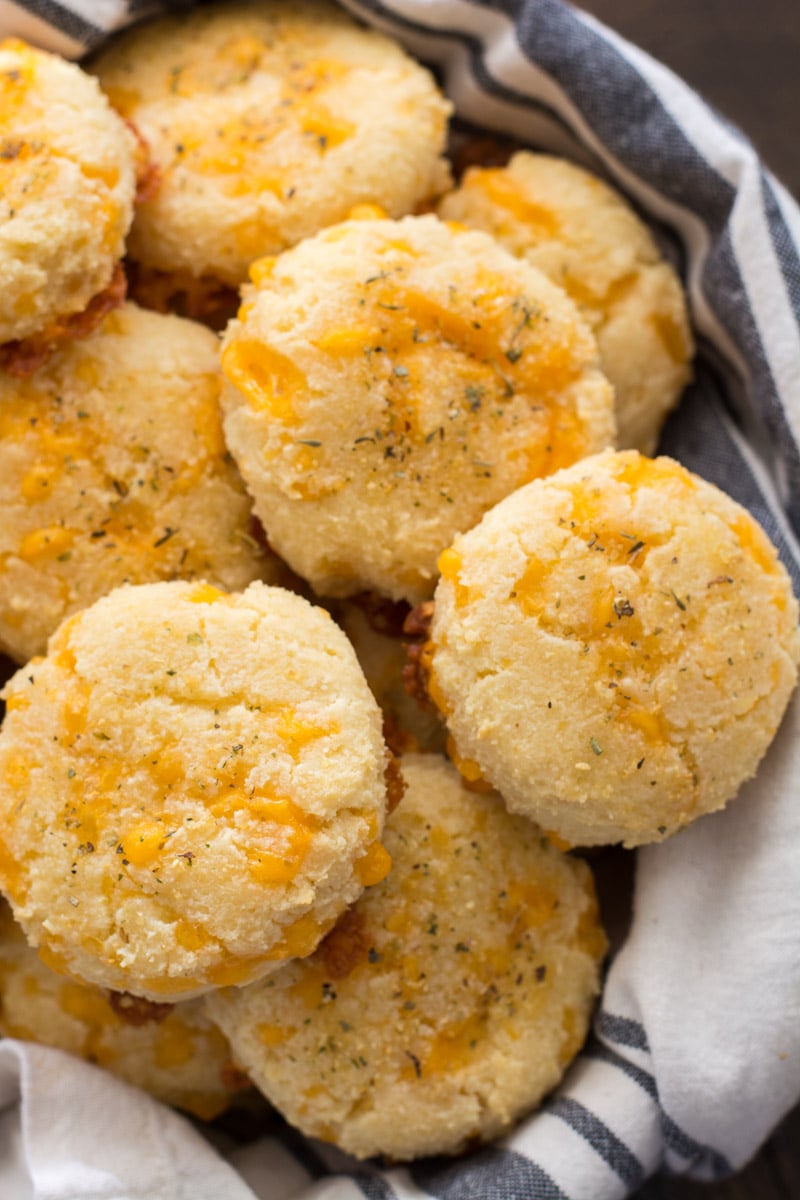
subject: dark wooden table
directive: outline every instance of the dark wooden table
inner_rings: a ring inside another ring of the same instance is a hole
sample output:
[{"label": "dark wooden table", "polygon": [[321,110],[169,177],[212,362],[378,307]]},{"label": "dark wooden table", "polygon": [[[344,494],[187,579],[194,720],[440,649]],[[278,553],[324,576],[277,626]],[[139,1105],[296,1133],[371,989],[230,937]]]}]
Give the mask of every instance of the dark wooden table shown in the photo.
[{"label": "dark wooden table", "polygon": [[[798,135],[798,112],[800,108],[800,0],[583,0],[581,6],[676,70],[720,110],[739,125],[755,143],[769,166],[796,196],[800,198],[800,139]],[[692,1184],[684,1180],[659,1176],[636,1193],[636,1200],[800,1200],[800,1107],[790,1114],[751,1164],[730,1181],[715,1185]]]},{"label": "dark wooden table", "polygon": [[668,65],[746,132],[770,167],[796,196],[800,198],[800,143],[797,116],[800,103],[800,0],[582,0],[581,6]]}]

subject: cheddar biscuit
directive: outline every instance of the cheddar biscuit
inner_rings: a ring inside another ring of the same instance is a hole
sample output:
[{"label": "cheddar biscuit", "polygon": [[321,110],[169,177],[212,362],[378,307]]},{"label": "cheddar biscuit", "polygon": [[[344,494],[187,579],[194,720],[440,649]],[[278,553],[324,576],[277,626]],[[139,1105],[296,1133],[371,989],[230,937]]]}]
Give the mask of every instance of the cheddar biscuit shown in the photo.
[{"label": "cheddar biscuit", "polygon": [[489,232],[513,253],[536,266],[575,300],[597,337],[602,368],[615,388],[619,446],[653,454],[663,422],[689,380],[693,344],[682,287],[672,267],[663,259],[649,230],[616,191],[581,167],[548,155],[520,152],[504,168],[470,169],[458,190],[442,200],[440,215]]},{"label": "cheddar biscuit", "polygon": [[443,554],[429,643],[423,655],[430,672],[430,693],[444,714],[469,778],[481,773],[502,792],[507,804],[572,844],[641,843],[662,840],[702,814],[721,808],[753,773],[776,731],[796,680],[800,643],[797,603],[776,552],[751,515],[716,488],[667,458],[647,459],[632,451],[598,455],[516,492]]},{"label": "cheddar biscuit", "polygon": [[13,39],[0,41],[0,262],[3,266],[0,293],[0,352],[4,345],[55,332],[59,321],[82,312],[110,283],[124,251],[124,241],[131,222],[136,184],[136,139],[101,92],[97,82],[75,65]]},{"label": "cheddar biscuit", "polygon": [[606,941],[598,921],[592,878],[587,864],[557,852],[530,823],[506,813],[498,797],[467,793],[454,768],[436,755],[411,756],[401,761],[408,788],[402,804],[388,820],[384,836],[394,864],[388,879],[361,898],[311,957],[239,992],[220,991],[206,1001],[254,1082],[293,1125],[362,1158],[381,1153],[399,1161],[436,1153],[457,1153],[469,1144],[497,1137],[554,1086],[585,1037]]},{"label": "cheddar biscuit", "polygon": [[31,943],[38,946],[47,965],[86,981],[158,1001],[188,999],[218,985],[249,983],[294,955],[308,953],[362,888],[388,868],[379,842],[385,804],[385,755],[378,710],[346,638],[326,613],[291,593],[254,582],[242,595],[228,595],[206,584],[174,582],[121,588],[59,626],[46,655],[17,673],[3,690],[8,712],[0,735],[0,883]]},{"label": "cheddar biscuit", "polygon": [[141,128],[162,175],[157,193],[139,207],[129,243],[131,258],[148,268],[214,278],[237,287],[245,279],[249,262],[263,254],[274,254],[347,215],[353,205],[372,201],[398,217],[446,189],[450,176],[442,157],[450,104],[440,95],[429,73],[384,36],[360,28],[338,8],[318,0],[299,6],[288,0],[274,0],[269,5],[253,1],[216,5],[130,30],[94,62],[94,69],[114,105]]},{"label": "cheddar biscuit", "polygon": [[347,596],[366,589],[416,602],[433,592],[437,554],[497,501],[522,484],[611,444],[614,436],[612,389],[597,366],[596,343],[569,299],[537,270],[516,260],[485,234],[452,228],[431,215],[401,220],[355,219],[329,229],[276,258],[256,262],[239,320],[229,325],[223,344],[225,434],[275,550],[322,595]]},{"label": "cheddar biscuit", "polygon": [[126,1082],[142,1088],[160,1100],[183,1109],[202,1119],[211,1119],[224,1111],[247,1081],[233,1066],[229,1044],[216,1026],[206,1017],[202,1000],[187,1001],[176,1006],[150,1006],[152,1013],[125,1006],[125,997],[112,997],[101,989],[64,978],[45,966],[16,926],[6,905],[0,914],[0,1034],[53,1047],[103,1067]]},{"label": "cheddar biscuit", "polygon": [[20,661],[45,651],[46,641],[62,619],[125,582],[140,583],[172,578],[205,578],[233,591],[260,577],[275,583],[279,577],[279,562],[250,535],[251,505],[224,445],[219,404],[220,377],[215,336],[193,322],[146,312],[129,304],[108,316],[94,335],[59,350],[35,375],[22,381],[0,371],[0,648]]}]

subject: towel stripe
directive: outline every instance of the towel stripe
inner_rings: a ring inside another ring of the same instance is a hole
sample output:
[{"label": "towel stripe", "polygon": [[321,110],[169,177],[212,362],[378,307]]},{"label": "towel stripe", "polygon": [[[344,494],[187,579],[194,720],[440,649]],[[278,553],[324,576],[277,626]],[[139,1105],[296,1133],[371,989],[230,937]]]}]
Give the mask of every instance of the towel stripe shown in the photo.
[{"label": "towel stripe", "polygon": [[351,1177],[360,1189],[367,1200],[396,1200],[396,1195],[393,1189],[385,1179],[379,1175],[362,1172],[354,1172]]},{"label": "towel stripe", "polygon": [[796,246],[791,237],[782,215],[772,182],[767,173],[763,171],[761,178],[763,202],[776,252],[796,319],[800,324],[800,255]]},{"label": "towel stripe", "polygon": [[18,7],[22,8],[34,16],[88,49],[100,42],[105,36],[104,29],[90,21],[69,7],[54,0],[25,0],[24,4],[20,3]]},{"label": "towel stripe", "polygon": [[601,1009],[595,1020],[595,1026],[599,1034],[611,1041],[621,1045],[644,1051],[649,1053],[649,1046],[645,1031],[642,1025],[638,1022],[626,1017],[616,1016]]},{"label": "towel stripe", "polygon": [[651,1098],[658,1101],[658,1094],[654,1076],[640,1067],[634,1064],[620,1054],[601,1042],[593,1040],[588,1043],[583,1052],[587,1057],[597,1059],[615,1067],[635,1082]]},{"label": "towel stripe", "polygon": [[587,1141],[629,1188],[637,1187],[644,1181],[645,1173],[641,1163],[622,1141],[613,1133],[603,1121],[581,1103],[569,1097],[561,1096],[552,1101],[546,1108],[549,1113],[560,1118]]},{"label": "towel stripe", "polygon": [[549,1175],[533,1162],[514,1151],[492,1148],[478,1153],[463,1163],[444,1160],[412,1165],[410,1171],[412,1178],[432,1197],[442,1200],[570,1200]]}]

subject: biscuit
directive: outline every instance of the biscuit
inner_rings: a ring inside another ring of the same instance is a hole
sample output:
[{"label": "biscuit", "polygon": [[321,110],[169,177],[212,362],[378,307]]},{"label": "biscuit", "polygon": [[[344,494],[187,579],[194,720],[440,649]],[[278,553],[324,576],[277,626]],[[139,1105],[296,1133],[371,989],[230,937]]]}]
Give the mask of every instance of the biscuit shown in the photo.
[{"label": "biscuit", "polygon": [[230,1047],[220,1030],[206,1017],[202,1000],[187,1001],[176,1006],[152,1006],[152,1016],[124,1007],[124,997],[112,997],[101,989],[63,978],[44,965],[16,926],[6,905],[0,913],[0,1034],[53,1047],[103,1067],[126,1082],[142,1088],[160,1100],[208,1121],[226,1110],[247,1080],[232,1064]]},{"label": "biscuit", "polygon": [[366,590],[416,602],[431,594],[436,579],[436,558],[457,533],[473,526],[488,508],[521,484],[613,443],[613,391],[598,367],[596,343],[571,301],[537,270],[511,256],[486,235],[449,226],[431,215],[400,220],[355,219],[331,228],[278,257],[253,264],[254,286],[246,292],[240,319],[229,325],[223,343],[225,434],[274,549],[321,594],[342,597]]},{"label": "biscuit", "polygon": [[162,176],[157,193],[139,207],[129,243],[130,257],[149,268],[208,276],[236,286],[245,280],[248,264],[260,255],[276,253],[344,217],[355,204],[373,202],[398,217],[445,190],[451,177],[442,157],[451,105],[438,91],[429,73],[384,36],[361,28],[335,6],[315,0],[300,6],[288,0],[273,0],[268,6],[260,2],[220,4],[132,29],[95,60],[93,68],[114,105],[143,131]]},{"label": "biscuit", "polygon": [[797,601],[775,550],[753,518],[725,494],[668,458],[647,459],[633,451],[601,454],[517,491],[443,554],[429,644],[423,654],[430,671],[430,693],[444,714],[467,778],[482,775],[500,791],[511,809],[525,814],[570,844],[641,843],[661,840],[701,815],[721,808],[754,773],[778,726],[796,681],[800,644]]},{"label": "biscuit", "polygon": [[146,312],[129,304],[106,317],[101,327],[87,339],[67,345],[33,376],[20,380],[0,371],[0,648],[21,662],[44,651],[47,639],[62,619],[125,582],[140,583],[173,578],[203,578],[234,591],[260,577],[275,583],[281,578],[279,562],[250,534],[251,504],[224,447],[219,403],[220,377],[216,339],[207,329],[188,321]]},{"label": "biscuit", "polygon": [[540,269],[575,300],[597,337],[602,368],[615,388],[619,446],[653,454],[665,415],[674,407],[689,379],[693,345],[684,296],[676,273],[662,257],[650,232],[620,194],[585,169],[549,155],[520,152],[504,168],[470,169],[458,190],[442,200],[440,215],[490,233],[510,251]]},{"label": "biscuit", "polygon": [[89,982],[156,1001],[186,1000],[216,986],[249,983],[294,955],[308,953],[362,888],[389,868],[379,841],[386,800],[386,760],[378,710],[346,638],[327,614],[290,592],[256,583],[232,597],[206,584],[175,582],[120,588],[62,624],[50,641],[48,655],[19,671],[3,690],[8,709],[0,736],[0,883],[28,937],[50,967]]},{"label": "biscuit", "polygon": [[461,1151],[465,1146],[497,1137],[552,1089],[585,1038],[605,945],[588,865],[557,852],[528,821],[508,815],[497,796],[470,795],[452,766],[436,755],[404,757],[405,799],[388,820],[384,836],[394,861],[390,876],[355,905],[312,956],[236,993],[223,989],[207,999],[209,1011],[227,1033],[238,1059],[271,1102],[306,1134],[326,1140],[361,1158],[381,1153],[397,1160]]},{"label": "biscuit", "polygon": [[0,40],[0,257],[3,285],[0,289],[0,345],[20,341],[42,333],[63,318],[82,312],[112,281],[132,219],[136,179],[136,139],[102,94],[96,80],[74,65],[15,39]]}]

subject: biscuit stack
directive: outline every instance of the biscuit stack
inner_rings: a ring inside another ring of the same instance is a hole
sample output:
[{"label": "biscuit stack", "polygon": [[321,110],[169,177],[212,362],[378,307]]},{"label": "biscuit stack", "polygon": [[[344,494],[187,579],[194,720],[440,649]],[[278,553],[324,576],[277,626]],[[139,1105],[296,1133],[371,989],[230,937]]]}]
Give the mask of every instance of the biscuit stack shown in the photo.
[{"label": "biscuit stack", "polygon": [[471,168],[454,192],[444,151],[450,107],[427,72],[392,43],[329,6],[248,1],[136,27],[83,71],[15,41],[0,45],[0,363],[0,648],[21,666],[7,685],[0,743],[0,886],[10,905],[0,928],[2,1030],[75,1052],[199,1116],[215,1116],[249,1077],[293,1124],[358,1156],[453,1153],[501,1134],[554,1087],[586,1036],[605,948],[589,866],[570,847],[658,841],[727,802],[757,767],[787,706],[800,658],[796,601],[772,545],[745,510],[671,460],[646,458],[688,378],[692,344],[681,286],[635,213],[603,183],[568,163],[523,150],[507,166]]}]

